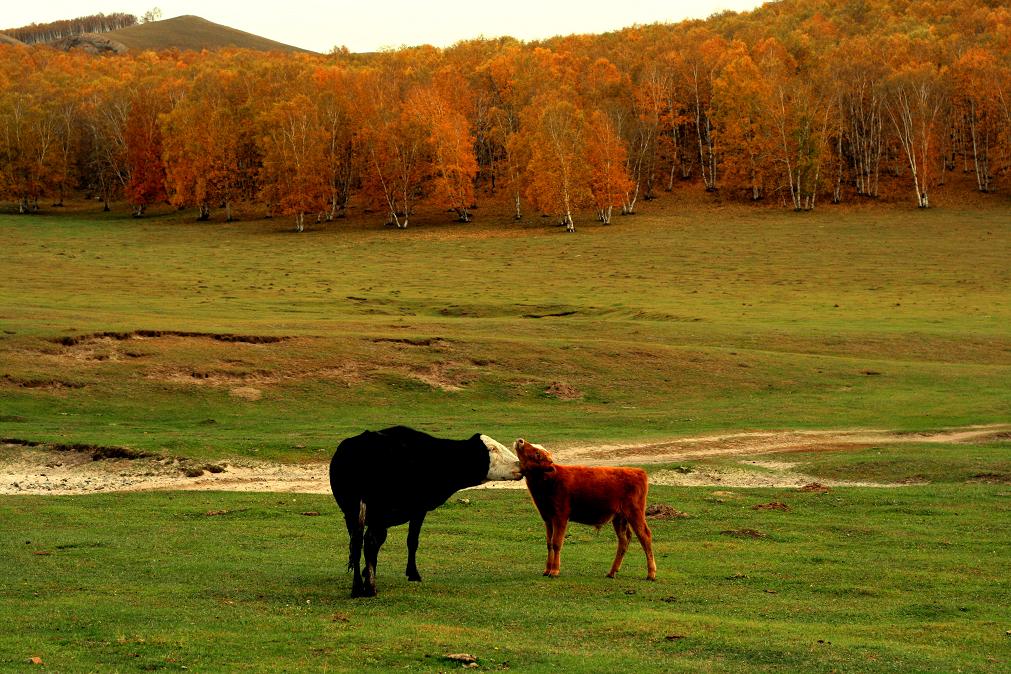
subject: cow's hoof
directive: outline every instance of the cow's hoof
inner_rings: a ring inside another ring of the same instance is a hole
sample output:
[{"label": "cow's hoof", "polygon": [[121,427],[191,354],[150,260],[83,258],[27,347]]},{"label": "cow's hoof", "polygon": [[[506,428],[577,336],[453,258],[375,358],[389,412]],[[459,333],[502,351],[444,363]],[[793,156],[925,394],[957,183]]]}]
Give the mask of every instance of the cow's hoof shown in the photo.
[{"label": "cow's hoof", "polygon": [[407,577],[410,582],[421,582],[422,578],[419,574],[415,573],[414,575],[410,574],[407,574]]},{"label": "cow's hoof", "polygon": [[610,579],[614,579],[616,576],[616,574],[612,572],[607,574],[606,577]]},{"label": "cow's hoof", "polygon": [[375,586],[360,585],[352,588],[352,592],[351,594],[352,598],[364,598],[373,597],[377,594]]}]

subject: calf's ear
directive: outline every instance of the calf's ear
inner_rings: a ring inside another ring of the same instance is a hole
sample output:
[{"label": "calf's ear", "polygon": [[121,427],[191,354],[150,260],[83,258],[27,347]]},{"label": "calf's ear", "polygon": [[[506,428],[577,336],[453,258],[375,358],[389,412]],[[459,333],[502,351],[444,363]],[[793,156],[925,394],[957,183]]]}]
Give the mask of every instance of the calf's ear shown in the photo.
[{"label": "calf's ear", "polygon": [[525,460],[521,462],[522,466],[524,472],[534,472],[543,473],[552,472],[556,469],[550,456],[545,452],[539,452],[529,458],[528,462]]}]

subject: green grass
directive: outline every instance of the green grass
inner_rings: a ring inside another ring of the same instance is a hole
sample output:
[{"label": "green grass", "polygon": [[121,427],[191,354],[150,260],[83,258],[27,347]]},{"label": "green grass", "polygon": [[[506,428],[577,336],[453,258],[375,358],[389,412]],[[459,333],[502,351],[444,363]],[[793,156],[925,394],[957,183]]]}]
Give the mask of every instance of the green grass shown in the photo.
[{"label": "green grass", "polygon": [[875,447],[860,451],[806,452],[794,452],[776,455],[774,459],[799,463],[802,472],[826,479],[910,484],[927,482],[935,484],[982,483],[1011,484],[1011,444],[1006,440],[982,445],[909,444]]},{"label": "green grass", "polygon": [[[545,671],[838,671],[1001,672],[1011,663],[1008,556],[1011,534],[1008,485],[953,481],[943,484],[885,489],[836,489],[826,494],[764,489],[651,488],[651,500],[689,512],[691,518],[652,522],[659,570],[657,583],[647,583],[642,551],[633,544],[618,579],[605,579],[615,547],[612,533],[573,524],[563,552],[562,577],[543,579],[543,527],[525,492],[468,492],[466,506],[455,498],[428,517],[418,558],[424,582],[409,584],[403,576],[405,528],[394,528],[380,558],[378,599],[351,601],[343,523],[331,499],[320,496],[211,493],[162,493],[61,498],[0,497],[5,563],[0,614],[0,670],[25,672],[29,658],[38,656],[52,671],[445,671],[458,668],[442,656],[463,651],[477,656],[482,670]],[[941,457],[966,449],[990,473],[1006,466],[1009,444],[943,449]],[[879,461],[875,449],[850,455],[857,464]],[[788,504],[787,512],[752,509],[773,499]],[[759,530],[764,538],[738,538],[722,531]]]},{"label": "green grass", "polygon": [[[516,225],[482,209],[483,225],[441,225],[432,213],[407,232],[380,231],[362,219],[295,236],[279,221],[194,224],[187,214],[161,213],[142,221],[82,211],[27,217],[0,215],[0,438],[122,446],[207,459],[244,455],[290,460],[327,456],[341,436],[400,422],[450,436],[483,431],[505,441],[520,434],[547,443],[658,438],[726,429],[875,427],[914,430],[1011,420],[1011,215],[1001,211],[822,211],[804,216],[743,208],[660,210],[567,236],[538,222]],[[468,506],[453,499],[430,516],[422,538],[420,586],[403,578],[405,529],[393,529],[380,559],[379,598],[351,601],[344,528],[331,499],[322,496],[202,493],[161,493],[68,497],[0,497],[4,573],[0,575],[0,671],[26,671],[36,655],[49,671],[448,671],[447,653],[473,652],[483,669],[526,671],[1006,671],[1009,663],[1009,444],[999,441],[978,446],[919,444],[785,455],[813,477],[932,484],[891,489],[835,489],[826,494],[777,489],[652,488],[651,498],[692,514],[689,519],[653,522],[660,580],[647,584],[641,551],[633,546],[619,580],[604,579],[614,548],[612,534],[574,525],[565,546],[561,579],[543,579],[543,526],[523,492],[470,492]],[[64,344],[62,338],[139,330],[164,333],[126,340],[107,337]],[[214,339],[223,334],[286,338],[269,344]],[[765,534],[756,540],[723,534],[744,528]],[[791,510],[752,510],[775,499]]]},{"label": "green grass", "polygon": [[[0,289],[0,437],[113,445],[210,458],[239,454],[296,459],[329,452],[338,437],[397,422],[459,437],[478,430],[506,439],[522,434],[545,441],[659,438],[719,429],[877,426],[908,431],[1011,419],[1011,216],[1005,211],[823,211],[806,215],[741,208],[664,210],[657,210],[566,235],[539,222],[516,225],[485,211],[482,225],[445,225],[432,213],[408,231],[380,231],[372,220],[353,220],[296,236],[282,220],[197,224],[187,214],[164,212],[140,221],[90,212],[0,217],[4,264]],[[232,343],[199,336],[97,341],[66,347],[52,341],[70,335],[139,330],[287,337],[274,344]],[[575,398],[551,395],[556,383]],[[258,401],[234,395],[252,387]]]},{"label": "green grass", "polygon": [[[754,473],[756,478],[785,479],[801,475],[812,481],[912,486],[980,484],[1011,485],[1011,437],[1003,432],[1003,439],[971,444],[915,443],[872,446],[841,445],[810,450],[706,457],[669,463],[657,463],[641,466],[652,472],[671,471],[679,473],[701,472],[710,475],[727,475],[732,483],[744,473]],[[763,461],[774,461],[774,467],[763,465]],[[789,469],[778,464],[793,464]]]}]

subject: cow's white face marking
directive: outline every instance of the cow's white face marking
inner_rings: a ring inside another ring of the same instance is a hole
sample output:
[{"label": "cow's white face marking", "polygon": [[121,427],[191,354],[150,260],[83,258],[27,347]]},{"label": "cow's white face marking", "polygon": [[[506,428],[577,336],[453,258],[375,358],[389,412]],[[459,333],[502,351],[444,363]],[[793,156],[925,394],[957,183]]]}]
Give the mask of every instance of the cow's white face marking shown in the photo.
[{"label": "cow's white face marking", "polygon": [[520,465],[517,456],[507,448],[490,437],[482,434],[480,438],[489,450],[489,468],[486,480],[521,480]]}]

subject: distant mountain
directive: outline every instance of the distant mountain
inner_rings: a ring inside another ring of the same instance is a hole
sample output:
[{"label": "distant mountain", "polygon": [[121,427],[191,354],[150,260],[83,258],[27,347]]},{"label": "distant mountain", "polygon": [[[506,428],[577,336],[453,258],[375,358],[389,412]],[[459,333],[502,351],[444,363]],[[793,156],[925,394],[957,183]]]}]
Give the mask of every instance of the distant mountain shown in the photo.
[{"label": "distant mountain", "polygon": [[253,34],[215,23],[193,15],[185,15],[174,18],[135,25],[103,34],[109,39],[124,44],[130,51],[155,50],[174,48],[185,50],[210,50],[231,47],[261,51],[304,52],[309,51],[278,42]]}]

